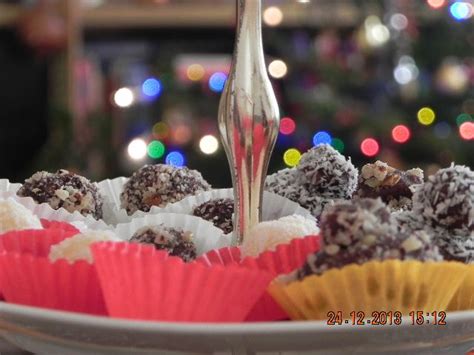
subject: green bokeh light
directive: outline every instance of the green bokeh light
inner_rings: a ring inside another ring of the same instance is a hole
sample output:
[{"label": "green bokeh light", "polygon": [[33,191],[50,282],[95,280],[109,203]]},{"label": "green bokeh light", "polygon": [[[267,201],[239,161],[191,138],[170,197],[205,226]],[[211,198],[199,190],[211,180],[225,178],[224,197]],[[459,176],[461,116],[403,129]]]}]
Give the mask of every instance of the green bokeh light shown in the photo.
[{"label": "green bokeh light", "polygon": [[459,126],[466,122],[474,120],[472,119],[474,118],[470,115],[466,113],[462,113],[456,118],[456,122],[458,126]]},{"label": "green bokeh light", "polygon": [[151,158],[155,159],[159,159],[160,158],[164,155],[165,151],[165,147],[163,143],[159,141],[155,140],[154,140],[149,143],[147,148],[148,154]]},{"label": "green bokeh light", "polygon": [[331,143],[332,147],[338,151],[338,152],[343,153],[344,149],[345,149],[345,145],[343,141],[341,139],[337,138],[333,138]]}]

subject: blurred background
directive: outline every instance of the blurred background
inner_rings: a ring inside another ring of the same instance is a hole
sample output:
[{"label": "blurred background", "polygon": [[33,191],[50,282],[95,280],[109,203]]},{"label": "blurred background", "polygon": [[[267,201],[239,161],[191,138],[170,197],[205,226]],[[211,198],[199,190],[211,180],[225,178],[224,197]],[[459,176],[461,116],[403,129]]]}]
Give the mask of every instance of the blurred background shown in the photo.
[{"label": "blurred background", "polygon": [[[235,33],[235,0],[0,0],[0,177],[20,182],[37,170],[69,169],[96,180],[129,174],[143,164],[164,162],[198,169],[215,187],[230,186],[227,161],[218,137],[216,120],[219,98],[229,69]],[[296,164],[301,153],[319,143],[329,143],[352,159],[357,166],[379,158],[398,168],[421,167],[429,173],[454,161],[474,168],[474,21],[472,0],[263,0],[264,44],[269,74],[279,101],[282,118],[279,138],[271,161],[270,172]]]}]

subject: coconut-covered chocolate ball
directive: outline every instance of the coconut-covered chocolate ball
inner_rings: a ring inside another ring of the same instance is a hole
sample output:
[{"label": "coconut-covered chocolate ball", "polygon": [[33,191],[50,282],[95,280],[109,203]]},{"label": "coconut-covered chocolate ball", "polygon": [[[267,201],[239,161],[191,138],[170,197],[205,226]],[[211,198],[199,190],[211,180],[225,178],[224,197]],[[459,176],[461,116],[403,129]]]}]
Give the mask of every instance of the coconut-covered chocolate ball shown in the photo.
[{"label": "coconut-covered chocolate ball", "polygon": [[379,197],[390,207],[395,210],[400,209],[410,209],[412,205],[412,194],[411,186],[423,183],[424,177],[423,171],[417,168],[404,171],[396,169],[381,161],[376,161],[375,163],[364,165],[361,170],[356,196],[360,197],[375,198]]},{"label": "coconut-covered chocolate ball", "polygon": [[302,186],[300,179],[300,173],[294,168],[290,169],[286,168],[288,169],[283,169],[273,174],[267,176],[265,182],[265,190],[279,195],[287,198],[293,201],[298,203],[299,198],[301,194]]},{"label": "coconut-covered chocolate ball", "polygon": [[17,193],[18,196],[26,197],[30,197],[38,203],[47,203],[54,209],[63,208],[72,213],[76,210],[85,216],[90,215],[97,219],[102,218],[103,214],[102,205],[103,207],[103,198],[98,189],[97,185],[91,182],[85,177],[72,173],[66,170],[61,169],[55,173],[51,173],[44,171],[37,172],[24,182],[24,183]]},{"label": "coconut-covered chocolate ball", "polygon": [[351,264],[362,264],[372,261],[380,261],[393,259],[404,260],[431,261],[442,261],[443,258],[438,249],[433,243],[429,235],[423,231],[418,231],[408,235],[403,235],[383,236],[362,240],[361,242],[345,247],[341,247],[335,244],[325,247],[320,251],[315,254],[309,256],[305,264],[297,273],[297,277],[300,279],[313,274],[321,274],[328,270],[335,268],[341,268]]},{"label": "coconut-covered chocolate ball", "polygon": [[429,177],[427,182],[417,188],[413,197],[413,211],[423,216],[431,225],[440,226],[453,230],[461,230],[474,231],[474,172],[467,167],[456,165],[452,165],[448,168],[442,169],[433,175]]},{"label": "coconut-covered chocolate ball", "polygon": [[332,147],[326,144],[322,144],[309,150],[303,154],[299,163],[297,169],[302,175],[302,181],[307,184],[308,191],[324,197],[346,199],[351,197],[357,187],[358,172],[351,162],[350,158],[347,159]]},{"label": "coconut-covered chocolate ball", "polygon": [[312,213],[318,219],[326,205],[332,204],[335,198],[325,197],[310,191],[308,185],[302,181],[302,173],[293,168],[294,169],[284,169],[266,177],[265,190],[277,194],[295,202]]},{"label": "coconut-covered chocolate ball", "polygon": [[150,244],[159,250],[166,250],[170,255],[179,257],[188,262],[194,260],[196,257],[196,247],[193,241],[193,233],[184,231],[173,228],[169,228],[162,225],[150,226],[144,227],[136,231],[129,241],[135,243]]},{"label": "coconut-covered chocolate ball", "polygon": [[232,199],[229,198],[225,199],[214,199],[206,202],[194,208],[193,213],[194,216],[200,217],[212,223],[217,227],[224,231],[225,234],[229,233],[233,231],[233,225],[234,203]]},{"label": "coconut-covered chocolate ball", "polygon": [[188,196],[204,191],[210,190],[211,186],[207,183],[198,171],[189,169],[185,167],[176,167],[169,165],[158,164],[154,165],[147,165],[136,171],[126,183],[120,197],[122,208],[126,209],[127,213],[130,215],[139,210],[147,213],[153,206],[164,207],[169,203],[177,202]]},{"label": "coconut-covered chocolate ball", "polygon": [[390,212],[386,205],[379,199],[356,199],[348,201],[340,201],[331,206],[327,207],[322,214],[320,223],[321,233],[325,246],[346,247],[361,242],[366,243],[370,243],[383,237],[393,235],[395,231]]},{"label": "coconut-covered chocolate ball", "polygon": [[408,234],[417,231],[421,230],[425,230],[429,231],[430,229],[424,222],[422,217],[420,215],[416,214],[412,211],[405,210],[403,211],[392,212],[393,223],[400,234]]},{"label": "coconut-covered chocolate ball", "polygon": [[435,244],[439,247],[440,251],[446,260],[464,262],[462,263],[474,264],[474,233],[466,233],[454,234],[445,230],[437,230],[438,234],[434,240]]}]

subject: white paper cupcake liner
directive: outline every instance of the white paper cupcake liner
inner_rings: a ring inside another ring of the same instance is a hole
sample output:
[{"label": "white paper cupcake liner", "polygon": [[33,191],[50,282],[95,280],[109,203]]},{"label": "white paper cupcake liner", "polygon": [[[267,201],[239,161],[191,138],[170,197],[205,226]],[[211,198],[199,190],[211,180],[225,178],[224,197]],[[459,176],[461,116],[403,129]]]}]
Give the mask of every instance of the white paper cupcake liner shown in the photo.
[{"label": "white paper cupcake liner", "polygon": [[95,219],[91,216],[84,216],[76,211],[72,213],[63,208],[58,209],[56,210],[50,207],[50,205],[46,203],[38,204],[30,197],[21,197],[12,192],[0,192],[0,199],[4,199],[11,198],[25,207],[38,217],[50,220],[67,222],[77,226],[81,231],[85,229],[106,230],[110,230],[114,227],[107,225],[104,221]]},{"label": "white paper cupcake liner", "polygon": [[222,231],[214,226],[213,224],[200,218],[183,214],[165,213],[149,215],[139,218],[135,218],[128,223],[119,224],[115,227],[114,231],[117,236],[124,240],[129,240],[134,233],[139,229],[143,227],[161,225],[168,227],[180,229],[184,231],[188,231],[193,233],[193,240],[196,246],[197,254],[201,255],[213,249],[219,249],[225,247],[230,246],[231,242],[230,236],[224,235]]},{"label": "white paper cupcake liner", "polygon": [[18,190],[22,185],[23,184],[17,183],[12,183],[7,179],[0,179],[0,192],[16,193]]},{"label": "white paper cupcake liner", "polygon": [[[296,214],[314,220],[314,216],[307,210],[296,203],[286,198],[276,194],[265,191],[263,197],[262,221],[269,221],[278,219],[287,216]],[[207,191],[193,196],[189,196],[182,200],[169,205],[163,208],[164,212],[187,214],[192,215],[194,208],[201,204],[211,200],[217,199],[228,198],[234,199],[233,189],[214,189],[216,190]]]},{"label": "white paper cupcake liner", "polygon": [[120,194],[123,188],[123,186],[129,179],[125,177],[118,177],[113,179],[107,179],[102,181],[97,184],[100,192],[111,205],[116,208],[120,208]]}]

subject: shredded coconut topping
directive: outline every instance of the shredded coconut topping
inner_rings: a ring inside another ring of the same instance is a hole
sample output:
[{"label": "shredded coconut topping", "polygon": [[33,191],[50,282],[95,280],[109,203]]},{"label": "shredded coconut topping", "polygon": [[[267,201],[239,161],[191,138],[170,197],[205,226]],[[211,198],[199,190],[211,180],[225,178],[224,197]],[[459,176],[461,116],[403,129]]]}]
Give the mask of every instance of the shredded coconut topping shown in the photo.
[{"label": "shredded coconut topping", "polygon": [[449,168],[442,169],[430,177],[426,183],[417,187],[413,199],[413,211],[421,215],[432,225],[438,225],[447,228],[474,231],[474,172],[467,167],[452,164]]},{"label": "shredded coconut topping", "polygon": [[332,198],[350,198],[357,187],[358,172],[351,162],[350,158],[347,159],[341,154],[328,144],[323,144],[311,149],[302,155],[301,159],[296,169],[302,173],[302,180],[308,184],[308,188],[311,192],[316,193],[322,196]]}]

